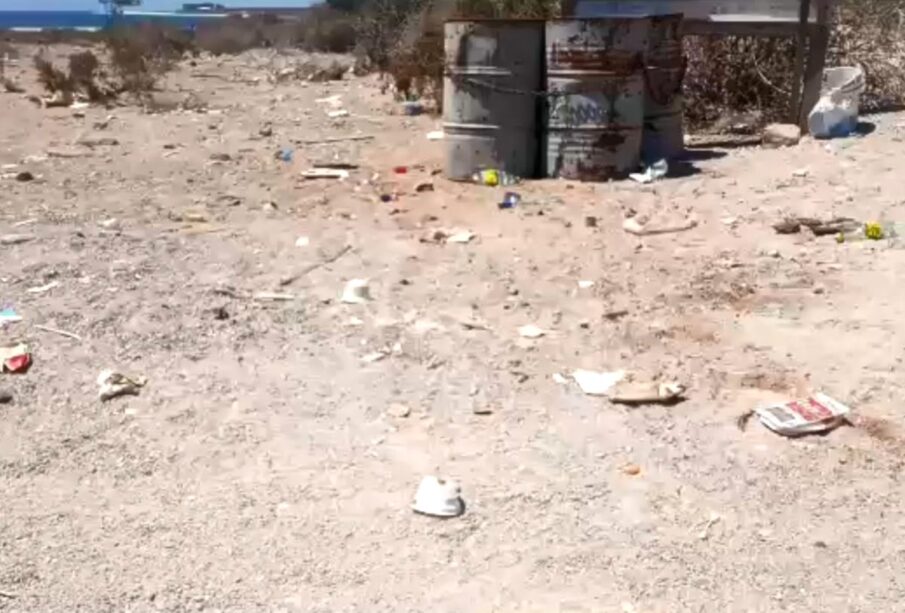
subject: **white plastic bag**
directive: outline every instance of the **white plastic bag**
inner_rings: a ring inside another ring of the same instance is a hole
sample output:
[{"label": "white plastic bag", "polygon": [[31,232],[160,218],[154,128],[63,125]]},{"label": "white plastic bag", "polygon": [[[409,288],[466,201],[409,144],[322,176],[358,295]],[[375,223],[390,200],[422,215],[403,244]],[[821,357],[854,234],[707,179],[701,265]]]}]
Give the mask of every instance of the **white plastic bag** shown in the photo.
[{"label": "white plastic bag", "polygon": [[858,120],[860,96],[865,89],[864,72],[860,66],[854,67],[842,67],[827,69],[824,73],[822,95],[807,119],[810,134],[816,138],[833,138],[847,136],[856,130]]}]

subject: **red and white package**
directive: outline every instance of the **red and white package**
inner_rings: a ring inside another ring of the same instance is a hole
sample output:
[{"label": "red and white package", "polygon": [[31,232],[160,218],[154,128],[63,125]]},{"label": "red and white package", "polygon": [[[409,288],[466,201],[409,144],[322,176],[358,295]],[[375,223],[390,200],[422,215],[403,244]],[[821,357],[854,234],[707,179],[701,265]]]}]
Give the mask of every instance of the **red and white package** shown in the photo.
[{"label": "red and white package", "polygon": [[792,401],[780,404],[771,405],[756,409],[756,413],[763,425],[779,434],[792,437],[829,431],[840,425],[851,411],[849,407],[821,393],[817,393],[805,400],[799,401]]}]

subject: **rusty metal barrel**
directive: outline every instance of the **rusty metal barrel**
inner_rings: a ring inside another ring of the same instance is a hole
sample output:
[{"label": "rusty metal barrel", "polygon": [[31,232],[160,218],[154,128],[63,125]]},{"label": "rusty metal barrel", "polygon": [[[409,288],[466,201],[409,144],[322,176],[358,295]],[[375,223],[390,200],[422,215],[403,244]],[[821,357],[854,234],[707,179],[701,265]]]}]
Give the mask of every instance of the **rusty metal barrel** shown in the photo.
[{"label": "rusty metal barrel", "polygon": [[639,167],[644,113],[644,88],[643,59],[648,46],[650,20],[644,18],[614,17],[609,18],[554,20],[546,22],[547,75],[546,82],[548,99],[544,142],[544,168],[546,176],[595,181],[624,177]]},{"label": "rusty metal barrel", "polygon": [[684,146],[682,83],[684,79],[686,64],[682,46],[682,26],[683,16],[679,14],[649,16],[651,24],[645,71],[645,85],[644,126],[642,140],[642,159],[647,163],[675,157],[683,152]]},{"label": "rusty metal barrel", "polygon": [[536,94],[542,87],[544,21],[531,20],[478,20],[474,21],[450,21],[445,24],[445,66],[443,104],[443,121],[447,150],[445,171],[449,179],[466,180],[479,170],[494,168],[525,178],[536,176],[538,153],[538,98]]}]

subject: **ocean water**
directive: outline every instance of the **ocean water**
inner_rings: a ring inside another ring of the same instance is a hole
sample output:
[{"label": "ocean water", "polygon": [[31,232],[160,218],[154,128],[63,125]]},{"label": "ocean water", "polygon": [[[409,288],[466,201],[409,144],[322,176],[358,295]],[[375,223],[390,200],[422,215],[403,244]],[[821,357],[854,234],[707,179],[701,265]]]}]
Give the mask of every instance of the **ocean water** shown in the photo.
[{"label": "ocean water", "polygon": [[[0,30],[9,29],[100,29],[110,25],[109,16],[103,13],[86,11],[8,11],[0,10]],[[213,14],[201,14],[134,11],[116,17],[116,23],[132,24],[147,21],[156,21],[179,27],[190,27],[221,16]]]}]

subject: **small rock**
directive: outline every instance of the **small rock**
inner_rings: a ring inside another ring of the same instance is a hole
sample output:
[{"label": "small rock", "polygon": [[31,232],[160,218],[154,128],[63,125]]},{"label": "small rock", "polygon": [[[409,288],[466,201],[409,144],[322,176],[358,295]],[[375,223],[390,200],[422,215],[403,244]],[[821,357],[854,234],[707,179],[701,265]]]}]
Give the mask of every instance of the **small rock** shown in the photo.
[{"label": "small rock", "polygon": [[13,396],[11,392],[5,391],[0,391],[0,404],[10,404],[13,400]]},{"label": "small rock", "polygon": [[813,293],[819,295],[823,295],[826,291],[825,287],[821,285],[816,285],[813,289]]},{"label": "small rock", "polygon": [[622,467],[622,472],[628,475],[633,476],[640,475],[641,469],[638,465],[634,464],[629,464]]},{"label": "small rock", "polygon": [[260,137],[269,137],[273,135],[273,129],[270,124],[266,124],[260,128],[259,133]]},{"label": "small rock", "polygon": [[404,418],[408,417],[411,413],[411,409],[406,405],[399,403],[393,403],[389,405],[386,411],[387,415],[396,418]]},{"label": "small rock", "polygon": [[221,306],[213,309],[213,314],[215,319],[221,321],[229,319],[230,315],[225,307]]},{"label": "small rock", "polygon": [[763,145],[771,147],[784,147],[797,145],[801,137],[801,128],[792,124],[781,124],[775,123],[769,125],[764,129],[763,136]]},{"label": "small rock", "polygon": [[415,191],[419,193],[424,192],[434,192],[434,186],[432,182],[423,182],[415,185]]},{"label": "small rock", "polygon": [[586,216],[584,222],[586,227],[592,228],[596,228],[598,224],[598,219],[594,216]]},{"label": "small rock", "polygon": [[35,179],[34,175],[28,171],[21,171],[15,175],[15,180],[21,182],[29,182]]},{"label": "small rock", "polygon": [[209,159],[213,161],[223,162],[227,162],[232,160],[231,154],[225,153],[220,152],[218,153],[214,153],[210,154]]},{"label": "small rock", "polygon": [[489,415],[493,413],[493,407],[488,405],[475,405],[473,408],[473,413],[476,415]]}]

